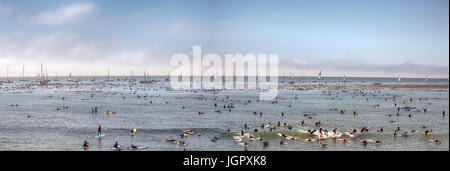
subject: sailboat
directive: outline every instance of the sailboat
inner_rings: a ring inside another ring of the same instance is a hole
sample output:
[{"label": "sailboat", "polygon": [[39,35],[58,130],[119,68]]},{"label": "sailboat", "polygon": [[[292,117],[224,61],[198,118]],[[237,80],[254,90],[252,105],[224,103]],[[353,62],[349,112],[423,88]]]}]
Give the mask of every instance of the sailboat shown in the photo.
[{"label": "sailboat", "polygon": [[108,68],[107,78],[106,82],[109,82],[113,80],[110,80],[110,69]]},{"label": "sailboat", "polygon": [[147,78],[148,74],[145,70],[144,73],[144,80],[142,80],[138,83],[143,84],[151,84],[151,80],[150,82]]},{"label": "sailboat", "polygon": [[295,83],[294,80],[293,73],[290,73],[291,77],[290,81],[287,83],[291,84],[294,84]]},{"label": "sailboat", "polygon": [[322,80],[322,75],[321,70],[318,74],[318,76],[317,80]]},{"label": "sailboat", "polygon": [[59,81],[58,79],[58,75],[57,71],[55,77],[54,81],[57,81],[55,82]]},{"label": "sailboat", "polygon": [[347,82],[346,76],[344,74],[343,81],[343,82]]},{"label": "sailboat", "polygon": [[69,76],[67,81],[70,82],[72,82],[72,76],[70,72],[69,75]]},{"label": "sailboat", "polygon": [[170,73],[168,71],[167,78],[163,81],[168,82],[170,81]]},{"label": "sailboat", "polygon": [[401,79],[399,75],[398,78],[398,82],[401,82]]},{"label": "sailboat", "polygon": [[429,81],[428,80],[428,76],[426,74],[425,82]]},{"label": "sailboat", "polygon": [[312,81],[315,82],[318,80],[322,80],[322,78],[321,74],[322,76],[321,69],[318,74],[318,77]]},{"label": "sailboat", "polygon": [[304,76],[302,71],[302,78],[301,82],[304,83]]},{"label": "sailboat", "polygon": [[28,81],[30,80],[26,80],[24,74],[25,69],[23,65],[22,78],[20,81]]},{"label": "sailboat", "polygon": [[14,82],[10,80],[9,79],[9,69],[7,66],[7,71],[6,82],[4,82],[9,84]]}]

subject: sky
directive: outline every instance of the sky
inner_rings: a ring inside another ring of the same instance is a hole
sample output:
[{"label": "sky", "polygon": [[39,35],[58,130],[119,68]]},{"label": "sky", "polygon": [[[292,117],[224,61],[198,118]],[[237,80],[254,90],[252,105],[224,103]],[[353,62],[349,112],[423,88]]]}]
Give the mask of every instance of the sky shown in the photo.
[{"label": "sky", "polygon": [[165,75],[175,69],[169,65],[172,55],[179,53],[192,54],[193,46],[202,46],[202,55],[209,53],[216,53],[222,56],[228,53],[279,54],[279,74],[292,72],[296,75],[316,75],[321,70],[323,76],[414,77],[424,77],[449,78],[449,0],[323,0],[319,1],[305,0],[285,0],[281,1],[269,0],[170,0],[166,1],[136,0],[127,1],[117,0],[86,0],[82,1],[64,0],[0,0],[0,77],[5,77],[7,68],[10,76],[22,76],[22,66],[25,66],[25,76],[35,76],[39,72],[41,62],[51,77],[56,74],[61,75],[106,75],[109,67],[112,75],[142,75],[146,71],[153,75]]}]

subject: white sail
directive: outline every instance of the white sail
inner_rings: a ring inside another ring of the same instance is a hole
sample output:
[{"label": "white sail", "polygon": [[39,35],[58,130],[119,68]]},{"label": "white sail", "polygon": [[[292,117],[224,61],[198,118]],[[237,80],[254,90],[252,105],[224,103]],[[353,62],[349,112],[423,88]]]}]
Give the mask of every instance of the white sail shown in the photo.
[{"label": "white sail", "polygon": [[319,71],[318,77],[318,81],[319,80],[323,79],[321,77],[321,74],[322,76],[321,71]]}]

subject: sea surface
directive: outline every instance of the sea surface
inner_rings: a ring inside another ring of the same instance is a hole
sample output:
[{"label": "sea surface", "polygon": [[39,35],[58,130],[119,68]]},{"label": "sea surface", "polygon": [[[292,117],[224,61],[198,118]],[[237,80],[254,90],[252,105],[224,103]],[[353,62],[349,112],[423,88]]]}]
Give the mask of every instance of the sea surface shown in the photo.
[{"label": "sea surface", "polygon": [[[23,78],[11,78],[14,83],[2,83],[0,93],[0,150],[34,150],[38,151],[83,150],[82,145],[85,139],[90,145],[87,151],[110,151],[114,142],[118,141],[124,151],[131,145],[146,146],[148,151],[203,151],[208,150],[221,151],[225,150],[241,151],[245,148],[232,138],[242,130],[247,133],[253,133],[255,127],[259,131],[253,135],[270,142],[269,146],[263,146],[261,141],[242,140],[248,143],[247,150],[252,151],[374,151],[449,151],[449,89],[391,89],[373,90],[355,89],[339,90],[317,89],[300,91],[289,89],[279,89],[277,101],[259,101],[259,90],[221,90],[214,93],[210,91],[192,90],[177,91],[170,89],[170,83],[165,81],[165,76],[147,78],[159,81],[152,84],[138,84],[144,77],[135,77],[138,83],[130,85],[126,78],[121,77],[110,82],[99,83],[107,77],[73,77],[77,84],[65,80],[59,81],[50,81],[50,86],[29,85],[32,81],[19,81]],[[302,79],[307,84],[372,84],[376,82],[386,84],[449,84],[449,79],[429,79],[426,83],[423,78],[402,78],[400,83],[397,78],[347,78],[348,82],[344,83],[340,77],[328,78],[315,82],[313,77],[293,77],[297,85]],[[322,128],[331,132],[336,127],[339,133],[369,127],[369,132],[359,134],[354,138],[346,137],[351,141],[345,144],[330,138],[317,143],[304,141],[312,136],[299,134],[297,130],[320,129],[313,124],[320,121]],[[284,131],[296,137],[295,141],[284,140],[287,144],[279,145],[280,138],[276,131]],[[278,121],[282,124],[275,132],[270,132],[268,128],[262,129],[261,125],[271,122],[275,128]],[[408,111],[402,110],[397,117],[397,107],[416,107],[420,110],[426,108],[427,112],[412,110]],[[359,142],[364,139],[371,140],[381,140],[381,144],[369,144],[365,146]],[[95,137],[100,124],[106,136],[100,139]],[[186,130],[194,130],[195,134],[184,137],[179,136]],[[186,145],[166,142],[170,139],[185,141]],[[400,136],[402,132],[416,130],[406,137]],[[432,135],[423,135],[424,129],[432,129]],[[398,136],[392,135],[397,127],[402,128]],[[99,108],[98,114],[89,112],[95,106]],[[137,128],[136,136],[130,135],[131,128]],[[282,77],[279,82],[290,81],[291,77]],[[285,123],[292,125],[292,131],[282,125]],[[116,114],[104,114],[107,110],[116,111]],[[385,128],[383,133],[375,131],[381,127]],[[436,138],[440,140],[441,144],[431,142]],[[219,141],[210,141],[214,136],[218,137]],[[242,128],[246,122],[250,129]],[[339,110],[345,110],[345,114],[339,114]],[[358,112],[357,116],[353,116],[353,111]],[[202,136],[196,136],[198,130]],[[301,125],[302,119],[307,124]],[[227,129],[231,129],[231,133],[227,133]],[[31,80],[36,78],[25,78]]]}]

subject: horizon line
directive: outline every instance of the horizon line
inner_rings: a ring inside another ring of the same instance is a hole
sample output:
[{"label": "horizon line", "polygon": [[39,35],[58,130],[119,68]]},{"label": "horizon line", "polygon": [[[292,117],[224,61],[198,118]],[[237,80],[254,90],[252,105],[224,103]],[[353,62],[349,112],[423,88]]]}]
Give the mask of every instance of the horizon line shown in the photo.
[{"label": "horizon line", "polygon": [[[398,77],[394,77],[374,76],[345,76],[347,78],[398,78]],[[426,79],[450,79],[449,77],[414,77],[407,76],[403,77],[399,77],[402,78],[406,78]],[[72,78],[75,77],[108,77],[108,75],[73,75],[72,73]],[[136,75],[132,76],[128,75],[109,75],[109,77],[146,77],[143,75]],[[339,76],[332,75],[330,76],[321,76],[322,79],[327,78],[344,78],[344,76]],[[23,78],[23,77],[28,78],[34,78],[37,76],[8,76],[8,78]],[[293,76],[294,78],[303,77],[310,77],[317,78],[318,76],[305,75],[303,76]],[[69,75],[65,75],[59,76],[54,75],[52,76],[47,76],[53,78],[58,77],[62,78],[67,77],[69,77]],[[157,75],[148,74],[147,77],[151,76],[155,76],[166,77],[169,75],[165,75],[155,74]],[[290,76],[284,76],[278,75],[278,77],[292,77]],[[231,77],[233,76],[227,75],[221,75],[227,77]],[[7,78],[6,76],[0,76],[0,78]],[[189,75],[192,76],[201,76],[199,75]],[[244,77],[248,77],[246,74]],[[267,75],[268,78],[271,75]],[[241,77],[243,76],[239,76],[237,77]]]}]

